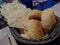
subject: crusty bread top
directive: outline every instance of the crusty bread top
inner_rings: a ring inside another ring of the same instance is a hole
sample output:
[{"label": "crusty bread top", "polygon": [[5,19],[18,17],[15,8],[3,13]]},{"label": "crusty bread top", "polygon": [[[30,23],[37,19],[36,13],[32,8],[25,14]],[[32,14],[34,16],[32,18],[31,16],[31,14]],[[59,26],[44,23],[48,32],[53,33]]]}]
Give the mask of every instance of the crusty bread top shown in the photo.
[{"label": "crusty bread top", "polygon": [[33,19],[37,18],[35,19],[40,19],[41,17],[41,15],[42,11],[34,9],[29,13],[29,18],[31,19],[35,18]]}]

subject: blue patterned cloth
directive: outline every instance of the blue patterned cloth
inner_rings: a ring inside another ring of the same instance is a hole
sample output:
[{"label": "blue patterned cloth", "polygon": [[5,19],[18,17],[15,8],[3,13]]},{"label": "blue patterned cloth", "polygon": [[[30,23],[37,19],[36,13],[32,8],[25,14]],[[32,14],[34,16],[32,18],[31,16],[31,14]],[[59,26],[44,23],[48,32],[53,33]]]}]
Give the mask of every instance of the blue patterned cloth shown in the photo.
[{"label": "blue patterned cloth", "polygon": [[38,2],[34,0],[35,1],[34,5],[36,5],[34,7],[39,10],[43,10],[49,8],[53,6],[53,0],[45,0],[47,1],[44,0],[41,2],[38,1]]},{"label": "blue patterned cloth", "polygon": [[45,9],[49,8],[53,6],[53,0],[49,0],[45,2],[43,2],[43,3],[44,7],[43,5],[44,9]]}]

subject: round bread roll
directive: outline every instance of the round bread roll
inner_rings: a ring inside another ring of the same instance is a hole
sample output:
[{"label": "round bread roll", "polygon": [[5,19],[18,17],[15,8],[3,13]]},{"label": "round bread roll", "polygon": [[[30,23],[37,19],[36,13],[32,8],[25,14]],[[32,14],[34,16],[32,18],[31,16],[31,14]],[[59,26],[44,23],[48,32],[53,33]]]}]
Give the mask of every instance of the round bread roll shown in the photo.
[{"label": "round bread roll", "polygon": [[50,9],[47,9],[42,12],[41,19],[42,26],[43,28],[46,33],[50,32],[52,28],[53,28],[56,23],[56,18],[54,12],[52,8],[48,8]]},{"label": "round bread roll", "polygon": [[44,31],[43,33],[42,27],[40,21],[33,19],[31,20],[29,20],[28,25],[28,32],[32,40],[33,39],[39,39],[45,36]]},{"label": "round bread roll", "polygon": [[41,17],[41,13],[42,11],[34,9],[35,10],[32,10],[29,14],[29,19],[40,19]]}]

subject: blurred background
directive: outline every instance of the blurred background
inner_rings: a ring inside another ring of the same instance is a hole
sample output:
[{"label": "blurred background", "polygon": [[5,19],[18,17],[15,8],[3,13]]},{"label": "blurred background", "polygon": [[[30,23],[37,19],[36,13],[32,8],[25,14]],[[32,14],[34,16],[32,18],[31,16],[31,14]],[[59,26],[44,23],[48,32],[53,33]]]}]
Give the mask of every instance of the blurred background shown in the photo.
[{"label": "blurred background", "polygon": [[[60,2],[60,0],[18,0],[19,2],[24,4],[29,8],[35,8],[39,10],[43,10],[51,7],[57,3]],[[5,3],[3,2],[9,3],[13,2],[13,0],[0,0],[0,4]]]}]

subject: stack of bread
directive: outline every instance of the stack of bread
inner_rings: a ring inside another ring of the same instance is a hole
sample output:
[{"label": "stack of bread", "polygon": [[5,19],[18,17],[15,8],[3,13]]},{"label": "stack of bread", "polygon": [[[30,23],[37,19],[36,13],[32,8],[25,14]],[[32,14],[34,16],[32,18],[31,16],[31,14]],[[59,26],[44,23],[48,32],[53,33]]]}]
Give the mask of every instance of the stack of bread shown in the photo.
[{"label": "stack of bread", "polygon": [[30,8],[26,8],[26,6],[22,4],[17,2],[12,2],[14,3],[10,3],[2,5],[2,9],[0,9],[1,13],[7,20],[8,24],[12,27],[20,28],[21,29],[25,29],[20,31],[20,32],[24,32],[25,33],[21,33],[21,36],[25,38],[32,39],[40,39],[45,37],[47,33],[48,34],[51,30],[52,32],[52,28],[55,26],[56,22],[56,19],[53,9],[50,8],[43,11],[37,10],[35,9],[31,10]]},{"label": "stack of bread", "polygon": [[16,1],[11,2],[13,3],[6,3],[8,4],[5,3],[1,5],[2,7],[0,10],[2,15],[6,18],[9,25],[13,27],[17,27],[15,25],[17,24],[15,24],[19,18],[23,16],[28,14],[31,10],[32,9],[28,8],[24,5],[23,4]]},{"label": "stack of bread", "polygon": [[47,9],[43,11],[38,10],[34,9],[28,14],[28,16],[21,17],[21,19],[19,19],[21,25],[22,23],[24,27],[25,25],[25,28],[23,27],[25,30],[24,29],[24,34],[21,34],[21,36],[22,36],[29,39],[40,39],[45,37],[47,33],[48,34],[50,31],[54,31],[51,29],[55,26],[56,22],[56,19],[53,9],[49,8],[50,9]]}]

